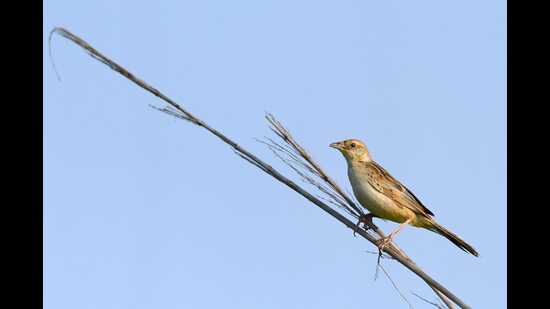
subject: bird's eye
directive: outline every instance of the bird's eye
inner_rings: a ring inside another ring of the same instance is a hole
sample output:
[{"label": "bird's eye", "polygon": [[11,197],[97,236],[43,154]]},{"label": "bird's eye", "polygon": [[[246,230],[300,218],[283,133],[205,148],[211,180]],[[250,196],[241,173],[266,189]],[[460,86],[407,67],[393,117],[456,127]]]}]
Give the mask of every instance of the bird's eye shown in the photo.
[{"label": "bird's eye", "polygon": [[351,145],[350,145],[353,149],[354,147],[355,149],[356,145],[355,143],[351,143]]}]

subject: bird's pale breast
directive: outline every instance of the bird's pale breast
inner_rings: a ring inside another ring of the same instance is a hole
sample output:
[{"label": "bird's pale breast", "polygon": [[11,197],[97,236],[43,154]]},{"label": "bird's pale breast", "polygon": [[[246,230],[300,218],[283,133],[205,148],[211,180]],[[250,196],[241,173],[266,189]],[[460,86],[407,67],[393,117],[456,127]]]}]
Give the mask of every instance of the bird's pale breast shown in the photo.
[{"label": "bird's pale breast", "polygon": [[412,217],[414,218],[415,214],[410,210],[404,207],[401,207],[397,205],[389,198],[377,190],[369,184],[368,177],[366,169],[363,169],[359,166],[350,165],[348,168],[348,174],[353,190],[354,194],[359,202],[373,214],[381,218],[401,223]]}]

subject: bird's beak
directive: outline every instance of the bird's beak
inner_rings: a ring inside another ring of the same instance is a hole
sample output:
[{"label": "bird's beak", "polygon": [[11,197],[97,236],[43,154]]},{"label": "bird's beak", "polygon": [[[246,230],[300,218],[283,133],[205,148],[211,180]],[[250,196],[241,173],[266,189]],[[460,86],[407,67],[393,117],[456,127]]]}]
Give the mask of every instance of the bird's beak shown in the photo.
[{"label": "bird's beak", "polygon": [[341,149],[340,143],[338,142],[334,142],[336,143],[332,143],[328,146],[339,150]]}]

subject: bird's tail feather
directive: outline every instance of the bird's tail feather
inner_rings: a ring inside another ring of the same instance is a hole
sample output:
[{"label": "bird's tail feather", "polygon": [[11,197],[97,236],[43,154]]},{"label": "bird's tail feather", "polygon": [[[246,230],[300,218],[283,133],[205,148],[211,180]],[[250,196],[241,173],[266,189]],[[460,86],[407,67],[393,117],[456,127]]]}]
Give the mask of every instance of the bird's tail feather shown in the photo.
[{"label": "bird's tail feather", "polygon": [[429,229],[443,236],[449,240],[458,247],[463,250],[477,257],[479,256],[478,252],[470,245],[460,238],[455,234],[451,232],[442,226],[435,222],[431,222],[432,224],[430,225],[432,225]]}]

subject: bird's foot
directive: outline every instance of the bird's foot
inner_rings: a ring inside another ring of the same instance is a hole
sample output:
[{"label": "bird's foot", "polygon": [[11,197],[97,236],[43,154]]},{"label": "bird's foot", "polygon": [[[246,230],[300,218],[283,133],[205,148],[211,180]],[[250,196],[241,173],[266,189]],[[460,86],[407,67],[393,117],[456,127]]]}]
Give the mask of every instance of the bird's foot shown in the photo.
[{"label": "bird's foot", "polygon": [[370,214],[362,214],[359,218],[354,230],[353,234],[355,238],[355,235],[358,230],[359,230],[361,223],[363,223],[363,228],[366,230],[370,229],[373,224],[372,220],[373,216],[373,215],[369,213]]},{"label": "bird's foot", "polygon": [[389,235],[378,240],[377,241],[377,245],[380,252],[382,252],[386,246],[390,244],[392,241],[393,235],[389,234],[391,235]]}]

